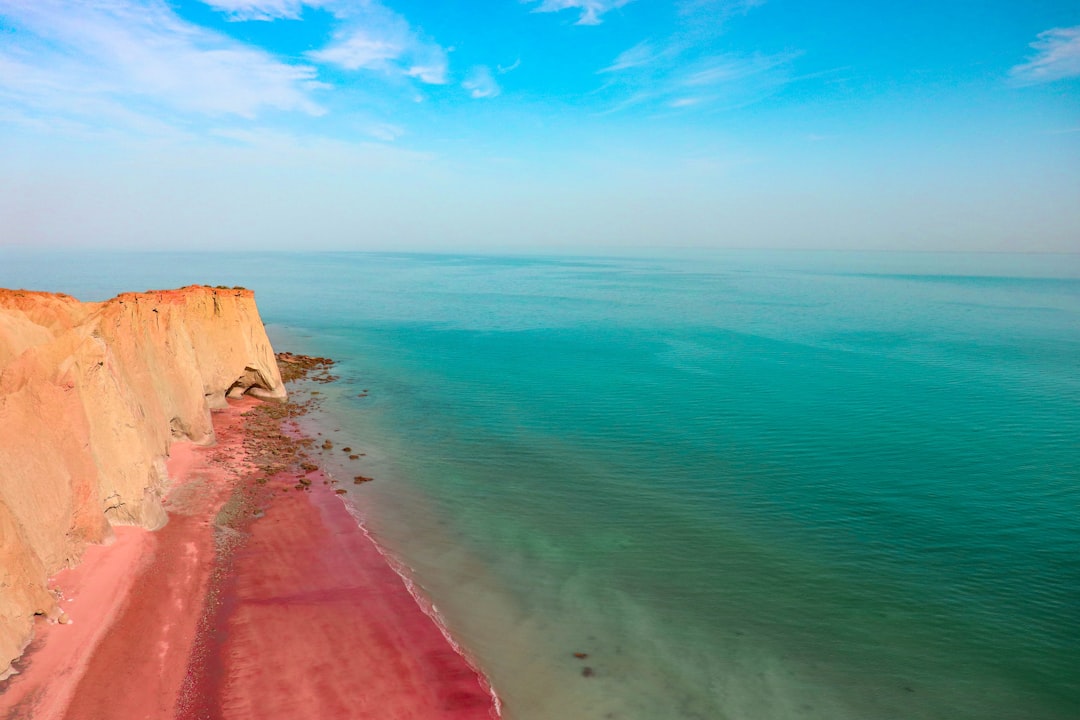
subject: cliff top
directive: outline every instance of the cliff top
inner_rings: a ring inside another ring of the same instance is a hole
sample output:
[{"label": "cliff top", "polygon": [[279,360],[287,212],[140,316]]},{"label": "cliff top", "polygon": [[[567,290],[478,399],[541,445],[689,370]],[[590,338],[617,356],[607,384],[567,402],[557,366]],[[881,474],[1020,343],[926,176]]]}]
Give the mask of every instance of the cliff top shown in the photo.
[{"label": "cliff top", "polygon": [[[125,292],[103,302],[150,300],[165,302],[180,300],[198,294],[227,294],[238,297],[254,297],[254,291],[240,286],[213,286],[196,284],[174,289],[156,290],[149,290],[142,292]],[[56,300],[64,302],[79,303],[78,299],[65,293],[20,289],[0,288],[0,301],[4,306],[21,308],[25,305],[46,300]]]}]

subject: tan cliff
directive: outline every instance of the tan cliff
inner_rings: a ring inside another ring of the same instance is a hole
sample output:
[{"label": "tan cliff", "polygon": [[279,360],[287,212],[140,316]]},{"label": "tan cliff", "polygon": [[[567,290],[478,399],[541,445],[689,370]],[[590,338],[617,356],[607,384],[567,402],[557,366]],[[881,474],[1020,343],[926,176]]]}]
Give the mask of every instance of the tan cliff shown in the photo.
[{"label": "tan cliff", "polygon": [[160,500],[169,482],[164,464],[172,441],[182,439],[204,444],[214,442],[210,410],[224,405],[226,396],[248,393],[266,398],[285,398],[284,387],[251,290],[193,286],[177,290],[124,294],[103,303],[83,303],[64,295],[0,289],[0,679],[31,639],[33,615],[59,616],[55,599],[46,587],[47,576],[76,563],[87,544],[108,542],[112,525],[127,524],[156,529],[168,520]]}]

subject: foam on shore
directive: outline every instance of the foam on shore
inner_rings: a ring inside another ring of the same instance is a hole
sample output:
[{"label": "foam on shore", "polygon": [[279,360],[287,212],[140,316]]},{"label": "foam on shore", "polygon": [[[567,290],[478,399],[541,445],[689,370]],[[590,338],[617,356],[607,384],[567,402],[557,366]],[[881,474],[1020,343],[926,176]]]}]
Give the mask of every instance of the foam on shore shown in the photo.
[{"label": "foam on shore", "polygon": [[470,655],[465,647],[455,640],[449,629],[447,622],[436,606],[417,585],[412,576],[412,569],[405,563],[386,550],[370,533],[359,510],[343,496],[339,498],[343,505],[356,522],[359,529],[383,557],[387,564],[400,578],[403,584],[422,612],[430,618],[448,643],[476,673],[479,681],[491,697],[494,718],[502,718],[502,704],[497,692],[475,659]]}]

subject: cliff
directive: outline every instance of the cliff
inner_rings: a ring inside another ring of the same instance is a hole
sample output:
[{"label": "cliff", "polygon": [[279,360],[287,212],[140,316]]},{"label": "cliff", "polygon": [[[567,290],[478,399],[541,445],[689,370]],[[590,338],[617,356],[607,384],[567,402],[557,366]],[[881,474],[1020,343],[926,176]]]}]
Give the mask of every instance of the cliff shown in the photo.
[{"label": "cliff", "polygon": [[108,542],[113,524],[133,524],[156,530],[168,520],[160,499],[169,481],[164,465],[172,441],[182,439],[208,445],[214,441],[210,410],[224,405],[226,396],[248,393],[267,398],[285,398],[284,387],[251,291],[193,286],[177,290],[124,294],[103,303],[83,303],[64,295],[0,289],[0,679],[30,639],[34,614],[60,616],[55,600],[46,587],[47,576],[76,563],[87,544]]}]

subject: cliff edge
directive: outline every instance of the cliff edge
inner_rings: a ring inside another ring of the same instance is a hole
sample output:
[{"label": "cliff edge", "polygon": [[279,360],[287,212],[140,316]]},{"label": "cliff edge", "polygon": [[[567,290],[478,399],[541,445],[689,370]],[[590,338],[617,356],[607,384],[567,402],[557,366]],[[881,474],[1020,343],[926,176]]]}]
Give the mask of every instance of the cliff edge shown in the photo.
[{"label": "cliff edge", "polygon": [[177,290],[124,294],[103,303],[84,303],[65,295],[0,289],[0,679],[31,639],[33,616],[61,614],[45,582],[50,575],[77,562],[87,544],[108,542],[117,523],[159,529],[168,519],[160,500],[169,481],[164,464],[173,440],[190,440],[204,445],[215,441],[209,410],[225,405],[225,397],[250,394],[265,398],[285,398],[285,390],[251,290],[191,286]]}]

